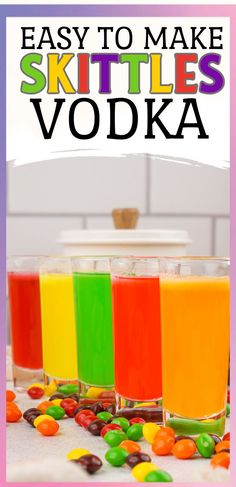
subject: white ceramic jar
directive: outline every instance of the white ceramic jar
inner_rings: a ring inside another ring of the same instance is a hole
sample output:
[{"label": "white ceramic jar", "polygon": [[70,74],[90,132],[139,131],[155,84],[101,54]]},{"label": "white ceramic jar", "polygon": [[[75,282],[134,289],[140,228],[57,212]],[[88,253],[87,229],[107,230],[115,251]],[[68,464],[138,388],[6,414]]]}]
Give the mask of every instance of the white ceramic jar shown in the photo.
[{"label": "white ceramic jar", "polygon": [[121,230],[116,229],[112,230],[72,230],[62,231],[59,238],[59,243],[63,245],[64,254],[68,256],[75,255],[118,255],[163,256],[183,256],[187,254],[187,247],[191,242],[187,231],[181,230],[174,230],[150,229],[152,230],[141,229]]}]

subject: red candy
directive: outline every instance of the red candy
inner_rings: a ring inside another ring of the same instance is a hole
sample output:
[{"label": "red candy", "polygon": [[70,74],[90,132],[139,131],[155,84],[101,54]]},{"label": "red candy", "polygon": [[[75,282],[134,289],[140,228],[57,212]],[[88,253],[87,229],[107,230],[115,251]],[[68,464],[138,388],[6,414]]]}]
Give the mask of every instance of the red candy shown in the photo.
[{"label": "red candy", "polygon": [[64,407],[65,412],[68,417],[74,417],[74,413],[76,408],[77,408],[77,403],[73,404],[71,403],[65,406]]},{"label": "red candy", "polygon": [[95,416],[89,415],[91,416],[86,416],[82,419],[84,420],[81,420],[81,426],[85,428],[86,430],[92,421],[93,422],[95,420]]},{"label": "red candy", "polygon": [[94,421],[96,418],[95,414],[90,410],[86,409],[88,410],[82,410],[78,413],[77,413],[75,417],[75,421],[81,426],[83,426],[83,421],[84,421],[86,417],[92,417]]},{"label": "red candy", "polygon": [[223,441],[230,441],[230,432],[226,433],[223,437]]},{"label": "red candy", "polygon": [[28,395],[33,399],[40,399],[44,394],[44,390],[42,388],[38,387],[34,386],[36,387],[31,387],[31,388],[27,390]]},{"label": "red candy", "polygon": [[108,424],[102,428],[102,429],[100,434],[103,438],[107,432],[114,430],[118,430],[122,431],[122,429],[119,425],[114,423],[115,424]]},{"label": "red candy", "polygon": [[140,423],[140,424],[144,424],[146,422],[143,418],[135,417],[130,420],[130,425]]},{"label": "red candy", "polygon": [[78,402],[71,398],[66,398],[62,400],[60,404],[60,408],[61,407],[65,409],[65,407],[66,407],[70,404],[76,404],[74,405],[78,406]]}]

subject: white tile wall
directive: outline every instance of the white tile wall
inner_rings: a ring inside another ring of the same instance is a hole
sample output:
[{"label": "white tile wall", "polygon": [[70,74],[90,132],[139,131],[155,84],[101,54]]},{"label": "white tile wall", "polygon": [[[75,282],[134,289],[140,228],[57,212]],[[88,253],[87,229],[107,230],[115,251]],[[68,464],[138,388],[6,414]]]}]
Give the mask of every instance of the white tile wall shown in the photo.
[{"label": "white tile wall", "polygon": [[83,223],[82,218],[76,217],[60,217],[56,216],[50,217],[34,217],[8,216],[7,221],[7,247],[8,255],[21,254],[43,254],[60,253],[63,249],[57,242],[58,237],[61,230],[73,228],[81,229]]},{"label": "white tile wall", "polygon": [[196,166],[166,162],[164,163],[153,160],[151,163],[151,177],[150,206],[151,212],[157,213],[169,213],[176,214],[181,213],[214,215],[223,214],[227,215],[229,211],[229,171],[208,166]]},{"label": "white tile wall", "polygon": [[81,228],[99,229],[113,228],[111,210],[115,207],[138,207],[142,215],[139,224],[139,228],[163,228],[183,229],[188,231],[193,241],[188,253],[203,255],[204,254],[227,255],[229,244],[229,225],[228,221],[229,203],[229,171],[202,166],[197,167],[149,159],[145,156],[136,156],[127,158],[78,158],[49,161],[18,167],[8,166],[8,254],[32,253],[60,253],[63,249],[56,243],[61,230]]},{"label": "white tile wall", "polygon": [[146,163],[146,157],[140,157],[125,158],[79,158],[54,160],[14,167],[9,162],[8,173],[8,207],[10,212],[19,213],[61,214],[102,213],[109,214],[114,207],[127,206],[138,206],[141,212],[145,211],[146,193],[145,175]]},{"label": "white tile wall", "polygon": [[215,235],[216,240],[215,245],[216,245],[215,250],[216,255],[228,256],[229,254],[229,239],[230,223],[228,218],[218,218],[216,221],[216,237]]}]

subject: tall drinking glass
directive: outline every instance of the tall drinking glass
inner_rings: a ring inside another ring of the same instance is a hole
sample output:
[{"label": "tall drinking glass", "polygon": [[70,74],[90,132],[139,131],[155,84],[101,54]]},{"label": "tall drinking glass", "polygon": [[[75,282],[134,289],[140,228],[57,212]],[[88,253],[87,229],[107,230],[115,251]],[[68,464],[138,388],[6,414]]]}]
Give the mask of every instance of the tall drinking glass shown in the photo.
[{"label": "tall drinking glass", "polygon": [[76,326],[77,336],[78,370],[81,394],[86,394],[90,397],[106,397],[106,389],[112,388],[114,383],[113,345],[112,332],[112,314],[110,268],[109,258],[105,257],[86,257],[72,257]]},{"label": "tall drinking glass", "polygon": [[114,345],[115,355],[115,389],[118,395],[118,406],[132,406],[140,402],[152,402],[156,404],[162,396],[161,353],[160,297],[159,262],[158,258],[146,257],[119,257],[111,261],[113,308]]},{"label": "tall drinking glass", "polygon": [[177,434],[197,434],[203,432],[215,433],[221,436],[224,432],[229,357],[230,313],[229,259],[217,258],[197,258],[168,259],[161,259],[161,303],[163,378],[163,398],[164,420],[167,425],[173,427]]},{"label": "tall drinking glass", "polygon": [[41,260],[40,271],[40,290],[41,302],[42,324],[43,356],[43,365],[45,380],[46,385],[54,380],[59,384],[76,381],[78,380],[76,349],[74,310],[73,289],[73,285],[70,259],[65,257],[48,257]]},{"label": "tall drinking glass", "polygon": [[10,319],[13,367],[13,374],[14,386],[19,390],[24,390],[33,382],[43,380],[42,363],[41,319],[40,304],[39,277],[38,269],[39,265],[39,257],[30,256],[17,256],[9,258],[7,263]]}]

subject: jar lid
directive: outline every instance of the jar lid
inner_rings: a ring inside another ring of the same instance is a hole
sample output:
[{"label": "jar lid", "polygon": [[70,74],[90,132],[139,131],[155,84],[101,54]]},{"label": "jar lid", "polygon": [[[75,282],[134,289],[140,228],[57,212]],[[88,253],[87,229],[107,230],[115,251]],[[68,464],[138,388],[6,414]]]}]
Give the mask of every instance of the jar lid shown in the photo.
[{"label": "jar lid", "polygon": [[187,231],[183,230],[150,229],[113,229],[111,230],[68,230],[60,232],[59,242],[63,244],[87,244],[91,245],[104,244],[117,244],[121,245],[132,244],[136,245],[171,244],[188,244],[192,242]]}]

